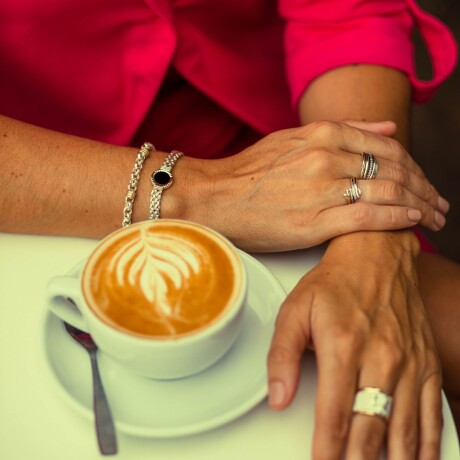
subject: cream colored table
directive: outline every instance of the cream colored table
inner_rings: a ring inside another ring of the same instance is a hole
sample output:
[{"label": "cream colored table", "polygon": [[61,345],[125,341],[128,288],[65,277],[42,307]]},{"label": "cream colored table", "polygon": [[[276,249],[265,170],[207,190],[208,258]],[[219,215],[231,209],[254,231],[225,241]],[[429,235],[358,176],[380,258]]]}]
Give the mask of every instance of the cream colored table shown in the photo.
[{"label": "cream colored table", "polygon": [[[45,286],[50,277],[64,273],[87,256],[96,243],[92,240],[0,234],[0,460],[90,460],[99,458],[92,422],[73,409],[57,392],[49,370],[43,346],[43,328],[47,313],[44,300]],[[119,434],[119,453],[117,458],[131,460],[182,460],[207,459],[230,460],[277,459],[298,460],[310,458],[313,422],[313,409],[316,379],[314,360],[310,354],[305,361],[298,395],[290,408],[280,414],[271,412],[264,401],[246,414],[232,422],[221,427],[201,434],[175,439],[151,439]],[[304,271],[314,266],[321,256],[321,249],[257,257],[276,275],[286,290],[290,290]],[[458,444],[450,411],[444,401],[443,460],[455,460],[460,457]]]}]

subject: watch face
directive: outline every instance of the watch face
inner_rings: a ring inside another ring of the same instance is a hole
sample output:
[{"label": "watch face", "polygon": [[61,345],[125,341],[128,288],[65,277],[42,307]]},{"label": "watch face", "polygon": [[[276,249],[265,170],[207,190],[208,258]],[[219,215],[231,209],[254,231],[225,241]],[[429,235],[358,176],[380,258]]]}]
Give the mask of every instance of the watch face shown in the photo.
[{"label": "watch face", "polygon": [[152,179],[153,183],[158,186],[164,187],[169,184],[172,180],[172,175],[166,171],[160,170],[153,172]]}]

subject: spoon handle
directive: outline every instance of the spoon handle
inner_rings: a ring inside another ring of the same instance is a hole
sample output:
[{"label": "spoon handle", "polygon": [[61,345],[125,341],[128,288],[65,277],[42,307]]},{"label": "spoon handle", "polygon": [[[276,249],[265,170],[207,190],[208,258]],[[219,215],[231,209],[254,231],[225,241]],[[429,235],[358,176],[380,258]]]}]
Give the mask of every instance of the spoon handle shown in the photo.
[{"label": "spoon handle", "polygon": [[114,455],[118,453],[117,442],[113,420],[104,390],[98,367],[97,358],[97,350],[95,349],[89,351],[93,377],[93,405],[95,417],[95,425],[100,452],[104,455]]}]

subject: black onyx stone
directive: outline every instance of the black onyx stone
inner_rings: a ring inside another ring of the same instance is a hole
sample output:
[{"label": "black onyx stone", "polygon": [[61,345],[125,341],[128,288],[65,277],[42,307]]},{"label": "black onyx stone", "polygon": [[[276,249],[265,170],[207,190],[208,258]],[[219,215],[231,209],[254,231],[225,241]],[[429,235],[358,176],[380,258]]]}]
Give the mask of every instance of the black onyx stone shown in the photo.
[{"label": "black onyx stone", "polygon": [[171,175],[167,172],[163,171],[159,171],[155,173],[153,178],[156,184],[160,186],[164,186],[168,184],[171,180]]}]

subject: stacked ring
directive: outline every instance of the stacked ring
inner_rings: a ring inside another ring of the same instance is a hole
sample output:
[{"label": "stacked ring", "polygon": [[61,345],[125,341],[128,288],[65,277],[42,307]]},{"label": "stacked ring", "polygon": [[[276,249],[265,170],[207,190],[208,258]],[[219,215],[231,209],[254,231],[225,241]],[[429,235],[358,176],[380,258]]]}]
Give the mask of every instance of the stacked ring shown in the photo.
[{"label": "stacked ring", "polygon": [[359,200],[360,196],[361,198],[362,193],[361,189],[358,187],[356,178],[351,176],[350,181],[350,188],[346,189],[345,194],[344,192],[343,196],[345,199],[347,204],[352,204]]},{"label": "stacked ring", "polygon": [[378,161],[372,153],[363,152],[362,157],[362,163],[361,174],[360,179],[365,180],[371,180],[376,178],[378,172],[379,166]]},{"label": "stacked ring", "polygon": [[370,387],[365,387],[356,393],[352,410],[354,414],[362,414],[372,416],[378,416],[386,420],[389,418],[391,410],[392,401],[392,397],[378,388]]}]

